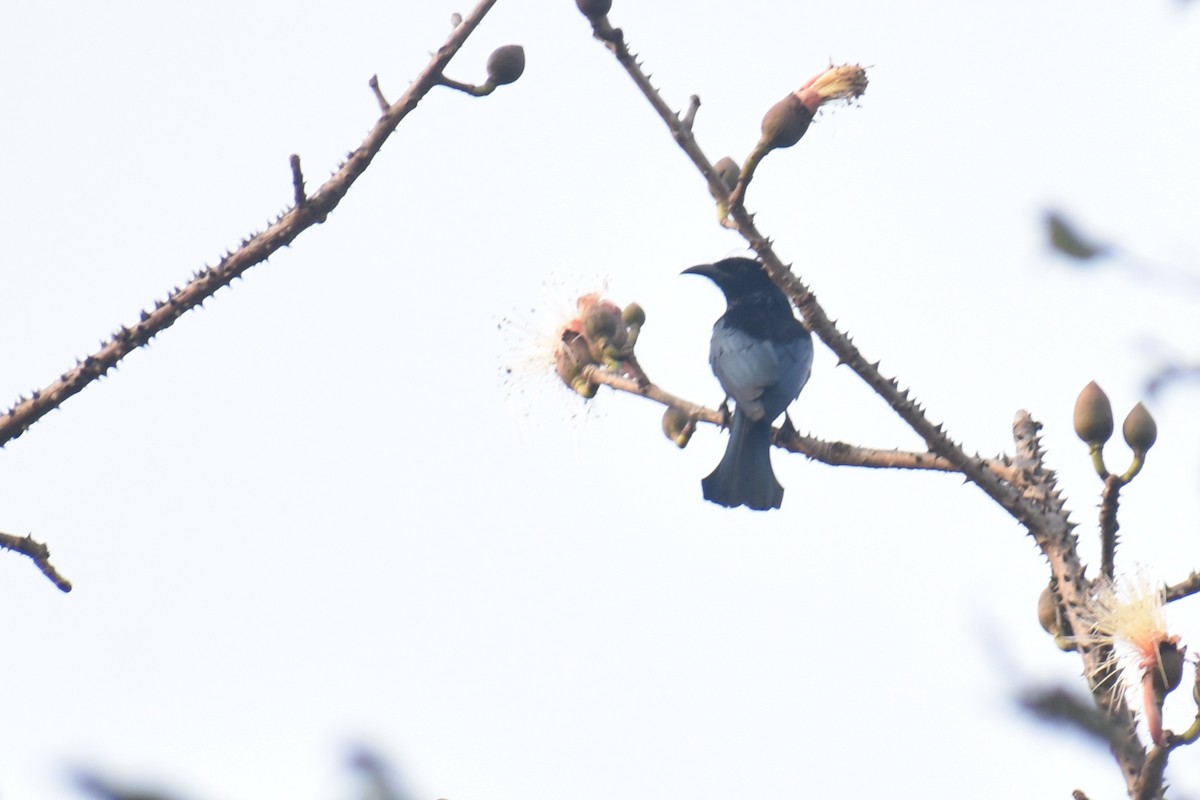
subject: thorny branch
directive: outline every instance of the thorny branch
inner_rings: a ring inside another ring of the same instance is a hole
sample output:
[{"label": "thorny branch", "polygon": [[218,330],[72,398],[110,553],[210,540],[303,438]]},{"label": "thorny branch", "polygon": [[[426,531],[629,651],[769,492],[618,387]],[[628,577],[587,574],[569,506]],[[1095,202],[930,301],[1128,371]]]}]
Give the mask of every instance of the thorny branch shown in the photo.
[{"label": "thorny branch", "polygon": [[[156,301],[153,311],[143,311],[135,324],[121,327],[99,350],[83,359],[50,384],[21,399],[0,417],[0,448],[24,433],[31,425],[109,371],[126,356],[149,341],[236,278],[292,242],[308,228],[324,222],[371,163],[393,131],[431,89],[443,81],[443,71],[497,0],[483,0],[460,22],[399,99],[387,105],[375,75],[369,83],[383,113],[360,145],[350,153],[334,175],[311,195],[306,195],[298,155],[290,157],[294,202],[271,226],[244,239],[237,250],[226,254],[218,264],[195,273],[192,280],[182,288],[171,289],[165,301]],[[60,576],[49,563],[47,547],[28,538],[5,536],[0,546],[26,553],[61,590],[68,591],[71,584]]]},{"label": "thorny branch", "polygon": [[[1009,474],[1000,473],[981,457],[968,455],[942,428],[928,419],[923,408],[893,379],[882,376],[878,361],[870,362],[828,316],[810,289],[775,254],[770,240],[757,230],[752,215],[739,203],[731,205],[729,191],[693,137],[692,122],[700,102],[693,99],[683,119],[664,102],[626,43],[622,29],[612,27],[606,16],[589,17],[595,37],[607,46],[669,128],[672,136],[708,182],[709,190],[728,214],[725,224],[739,232],[761,259],[771,277],[799,309],[807,326],[878,395],[926,442],[932,458],[963,474],[1026,528],[1050,564],[1055,600],[1068,627],[1080,635],[1088,630],[1086,613],[1091,585],[1078,555],[1076,538],[1053,473],[1044,467],[1038,432],[1041,426],[1022,410],[1014,421],[1014,438],[1017,445],[1016,470]],[[1081,636],[1078,647],[1095,701],[1119,729],[1109,744],[1132,796],[1149,797],[1161,784],[1167,756],[1156,748],[1149,756],[1137,739],[1134,716],[1118,693],[1110,692],[1104,679],[1112,677],[1108,649]]]},{"label": "thorny branch", "polygon": [[[326,220],[368,166],[397,126],[442,78],[442,72],[497,0],[483,0],[460,23],[398,100],[388,106],[359,147],[352,152],[334,175],[315,192],[304,198],[298,158],[292,161],[294,190],[297,202],[266,229],[245,239],[237,250],[228,254],[216,265],[197,272],[189,283],[168,293],[167,301],[157,301],[153,311],[142,313],[139,321],[130,327],[121,327],[107,343],[52,383],[21,400],[0,417],[0,447],[21,435],[37,420],[107,372],[124,357],[173,324],[185,312],[200,305],[215,292],[296,239],[303,231]],[[370,83],[378,99],[382,99],[376,78]]]},{"label": "thorny branch", "polygon": [[1194,571],[1184,580],[1176,584],[1170,585],[1165,588],[1165,598],[1166,602],[1171,602],[1176,601],[1200,592],[1200,572]]},{"label": "thorny branch", "polygon": [[33,540],[32,535],[22,537],[11,534],[0,532],[0,547],[27,555],[45,576],[54,583],[56,587],[65,593],[71,591],[72,585],[70,581],[63,577],[49,561],[49,548],[43,543]]},{"label": "thorny branch", "polygon": [[[931,453],[923,452],[870,448],[839,441],[829,441],[793,432],[789,436],[783,428],[774,428],[772,437],[775,445],[783,449],[804,455],[813,460],[832,465],[951,472],[958,472],[948,461]],[[583,377],[590,382],[606,385],[615,390],[635,394],[666,406],[673,406],[685,412],[691,419],[720,426],[728,423],[721,411],[699,405],[670,393],[652,383],[642,384],[637,381],[596,365],[585,366]],[[1011,480],[1015,477],[1015,468],[1004,459],[984,459],[984,463],[1002,479]]]},{"label": "thorny branch", "polygon": [[1109,474],[1104,480],[1099,516],[1101,541],[1101,574],[1110,580],[1114,578],[1116,547],[1117,549],[1119,524],[1117,517],[1118,513],[1120,492],[1124,482],[1120,476]]}]

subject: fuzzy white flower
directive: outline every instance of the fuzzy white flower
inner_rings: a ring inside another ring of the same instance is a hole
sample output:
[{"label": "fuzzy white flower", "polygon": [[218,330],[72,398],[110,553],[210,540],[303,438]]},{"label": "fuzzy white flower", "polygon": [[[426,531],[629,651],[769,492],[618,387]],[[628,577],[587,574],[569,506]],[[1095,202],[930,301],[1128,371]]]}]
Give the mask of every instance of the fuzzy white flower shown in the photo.
[{"label": "fuzzy white flower", "polygon": [[1153,742],[1161,745],[1163,738],[1161,711],[1166,694],[1178,686],[1181,676],[1184,648],[1179,647],[1179,637],[1168,634],[1165,610],[1165,594],[1162,585],[1152,581],[1145,572],[1139,572],[1135,578],[1122,580],[1119,585],[1113,581],[1103,580],[1098,583],[1091,607],[1091,638],[1093,643],[1111,648],[1111,655],[1092,677],[1112,682],[1111,690],[1116,694],[1123,691],[1128,706],[1141,711]]}]

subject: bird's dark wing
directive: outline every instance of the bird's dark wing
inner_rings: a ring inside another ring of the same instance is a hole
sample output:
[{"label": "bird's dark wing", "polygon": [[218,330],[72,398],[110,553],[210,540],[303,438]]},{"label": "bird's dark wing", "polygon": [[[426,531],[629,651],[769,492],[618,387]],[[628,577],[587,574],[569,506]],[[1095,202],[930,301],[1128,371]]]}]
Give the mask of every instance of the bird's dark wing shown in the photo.
[{"label": "bird's dark wing", "polygon": [[767,414],[762,402],[763,392],[778,383],[780,376],[780,360],[776,344],[753,336],[737,328],[727,326],[723,318],[714,325],[710,349],[710,364],[723,389],[737,403],[737,407],[752,421],[758,421]]},{"label": "bird's dark wing", "polygon": [[774,347],[779,366],[777,383],[763,391],[760,401],[767,418],[773,420],[796,400],[810,376],[813,358],[813,348],[811,336],[806,332],[803,336],[784,342],[775,342]]}]

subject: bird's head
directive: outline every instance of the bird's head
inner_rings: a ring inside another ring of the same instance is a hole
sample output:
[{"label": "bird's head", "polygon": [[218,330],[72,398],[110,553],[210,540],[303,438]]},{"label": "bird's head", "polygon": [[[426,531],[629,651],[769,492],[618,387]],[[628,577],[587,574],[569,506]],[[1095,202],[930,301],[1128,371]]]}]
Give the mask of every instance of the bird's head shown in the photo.
[{"label": "bird's head", "polygon": [[680,274],[694,274],[708,277],[723,291],[727,298],[748,295],[766,290],[769,291],[775,287],[759,262],[750,258],[735,257],[721,260],[712,264],[696,265],[685,270]]}]

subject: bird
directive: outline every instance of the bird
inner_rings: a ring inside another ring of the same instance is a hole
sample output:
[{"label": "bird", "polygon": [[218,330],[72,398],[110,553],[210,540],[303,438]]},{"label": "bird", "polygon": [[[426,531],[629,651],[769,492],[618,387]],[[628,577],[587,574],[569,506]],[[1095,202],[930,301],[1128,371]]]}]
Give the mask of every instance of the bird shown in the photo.
[{"label": "bird", "polygon": [[688,268],[681,273],[707,276],[724,292],[728,308],[713,326],[709,362],[723,390],[735,403],[729,442],[719,465],[701,482],[705,500],[731,508],[744,505],[757,511],[780,508],[784,490],[775,478],[770,459],[772,424],[799,395],[811,373],[813,350],[811,334],[794,315],[788,297],[773,283],[758,260],[736,257]]}]

